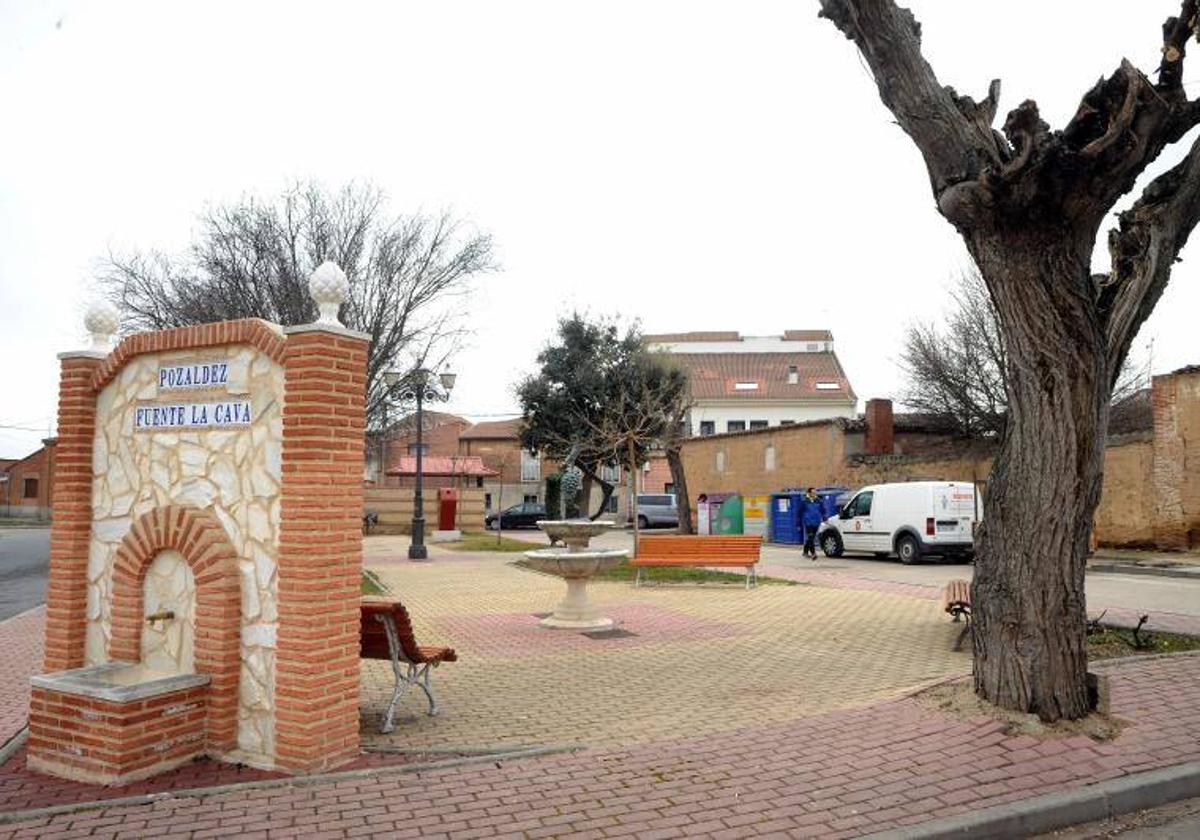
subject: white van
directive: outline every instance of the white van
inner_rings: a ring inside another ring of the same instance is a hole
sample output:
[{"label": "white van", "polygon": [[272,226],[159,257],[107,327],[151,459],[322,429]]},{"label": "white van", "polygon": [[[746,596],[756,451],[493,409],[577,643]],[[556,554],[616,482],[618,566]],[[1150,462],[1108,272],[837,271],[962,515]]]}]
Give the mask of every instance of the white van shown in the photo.
[{"label": "white van", "polygon": [[982,502],[973,484],[969,482],[944,482],[923,481],[867,486],[855,493],[837,515],[826,520],[819,529],[818,542],[827,557],[839,557],[845,552],[867,552],[882,557],[895,553],[904,564],[912,563],[927,554],[966,559],[973,555],[973,537],[976,524],[982,517]]}]

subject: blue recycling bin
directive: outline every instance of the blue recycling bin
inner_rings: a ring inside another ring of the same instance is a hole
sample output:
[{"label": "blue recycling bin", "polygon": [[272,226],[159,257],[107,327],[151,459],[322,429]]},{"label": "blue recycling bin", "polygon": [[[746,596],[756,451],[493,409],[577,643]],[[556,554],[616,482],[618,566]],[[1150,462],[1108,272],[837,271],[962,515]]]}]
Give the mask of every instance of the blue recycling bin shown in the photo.
[{"label": "blue recycling bin", "polygon": [[849,492],[848,488],[836,486],[817,487],[815,491],[821,502],[823,518],[827,519],[838,513],[844,501],[848,500]]},{"label": "blue recycling bin", "polygon": [[790,492],[772,494],[771,499],[770,530],[772,543],[797,544],[801,542],[800,523],[800,501],[802,494]]}]

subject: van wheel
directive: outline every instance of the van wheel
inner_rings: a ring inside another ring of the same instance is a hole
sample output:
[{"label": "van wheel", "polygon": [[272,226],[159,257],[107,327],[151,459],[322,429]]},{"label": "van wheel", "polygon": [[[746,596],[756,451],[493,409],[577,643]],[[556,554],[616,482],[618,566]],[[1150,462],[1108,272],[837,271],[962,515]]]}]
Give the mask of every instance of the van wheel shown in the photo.
[{"label": "van wheel", "polygon": [[638,520],[638,525],[640,530],[645,530],[649,529],[650,524],[648,518],[643,515],[639,515]]},{"label": "van wheel", "polygon": [[831,531],[821,535],[820,543],[822,551],[827,557],[834,558],[840,557],[843,553],[843,542],[838,533]]},{"label": "van wheel", "polygon": [[910,535],[904,534],[896,541],[896,552],[901,562],[905,564],[914,564],[920,557],[920,546],[916,539]]}]

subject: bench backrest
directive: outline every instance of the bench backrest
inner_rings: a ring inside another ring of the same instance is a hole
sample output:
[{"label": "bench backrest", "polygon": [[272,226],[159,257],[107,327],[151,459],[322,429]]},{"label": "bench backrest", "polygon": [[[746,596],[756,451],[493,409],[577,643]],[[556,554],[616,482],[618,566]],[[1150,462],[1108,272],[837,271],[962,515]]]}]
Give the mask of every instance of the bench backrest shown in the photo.
[{"label": "bench backrest", "polygon": [[418,662],[422,659],[415,638],[410,618],[405,607],[399,602],[362,602],[360,606],[360,657],[372,659],[391,659],[385,627],[375,616],[382,614],[391,614],[395,623],[402,653],[409,661]]},{"label": "bench backrest", "polygon": [[703,536],[699,535],[657,535],[640,537],[638,552],[639,558],[656,557],[680,559],[704,559],[718,556],[733,559],[751,558],[759,559],[762,537],[758,535]]}]

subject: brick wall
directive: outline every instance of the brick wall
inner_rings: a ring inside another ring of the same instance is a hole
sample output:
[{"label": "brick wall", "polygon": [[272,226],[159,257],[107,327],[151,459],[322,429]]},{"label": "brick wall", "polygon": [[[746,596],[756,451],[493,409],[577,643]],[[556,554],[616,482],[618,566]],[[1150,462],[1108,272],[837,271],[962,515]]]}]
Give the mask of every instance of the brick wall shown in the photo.
[{"label": "brick wall", "polygon": [[1155,541],[1159,546],[1182,549],[1200,545],[1200,461],[1200,367],[1192,367],[1167,375],[1154,377],[1151,396],[1154,428],[1152,475],[1155,503],[1154,507]]},{"label": "brick wall", "polygon": [[1151,548],[1156,546],[1155,526],[1155,491],[1153,483],[1154,444],[1152,433],[1126,437],[1109,445],[1105,453],[1105,474],[1100,503],[1097,510],[1093,541],[1101,545]]},{"label": "brick wall", "polygon": [[283,477],[278,565],[279,618],[276,682],[276,751],[278,765],[297,771],[318,771],[349,759],[358,751],[359,654],[358,642],[362,560],[363,454],[367,340],[333,331],[298,327],[289,333],[283,363],[285,380]]},{"label": "brick wall", "polygon": [[147,699],[121,703],[66,694],[37,686],[31,690],[27,763],[32,769],[71,779],[99,784],[118,785],[148,777],[185,763],[204,752],[209,685],[164,694]]},{"label": "brick wall", "polygon": [[[383,488],[366,488],[364,496],[365,509],[376,513],[379,517],[378,527],[372,533],[387,534],[410,534],[414,508],[411,488],[388,487]],[[484,528],[484,489],[469,488],[461,490],[457,508],[457,528],[466,531],[478,531]],[[437,529],[438,515],[438,505],[436,487],[426,483],[424,508],[427,536]]]}]

